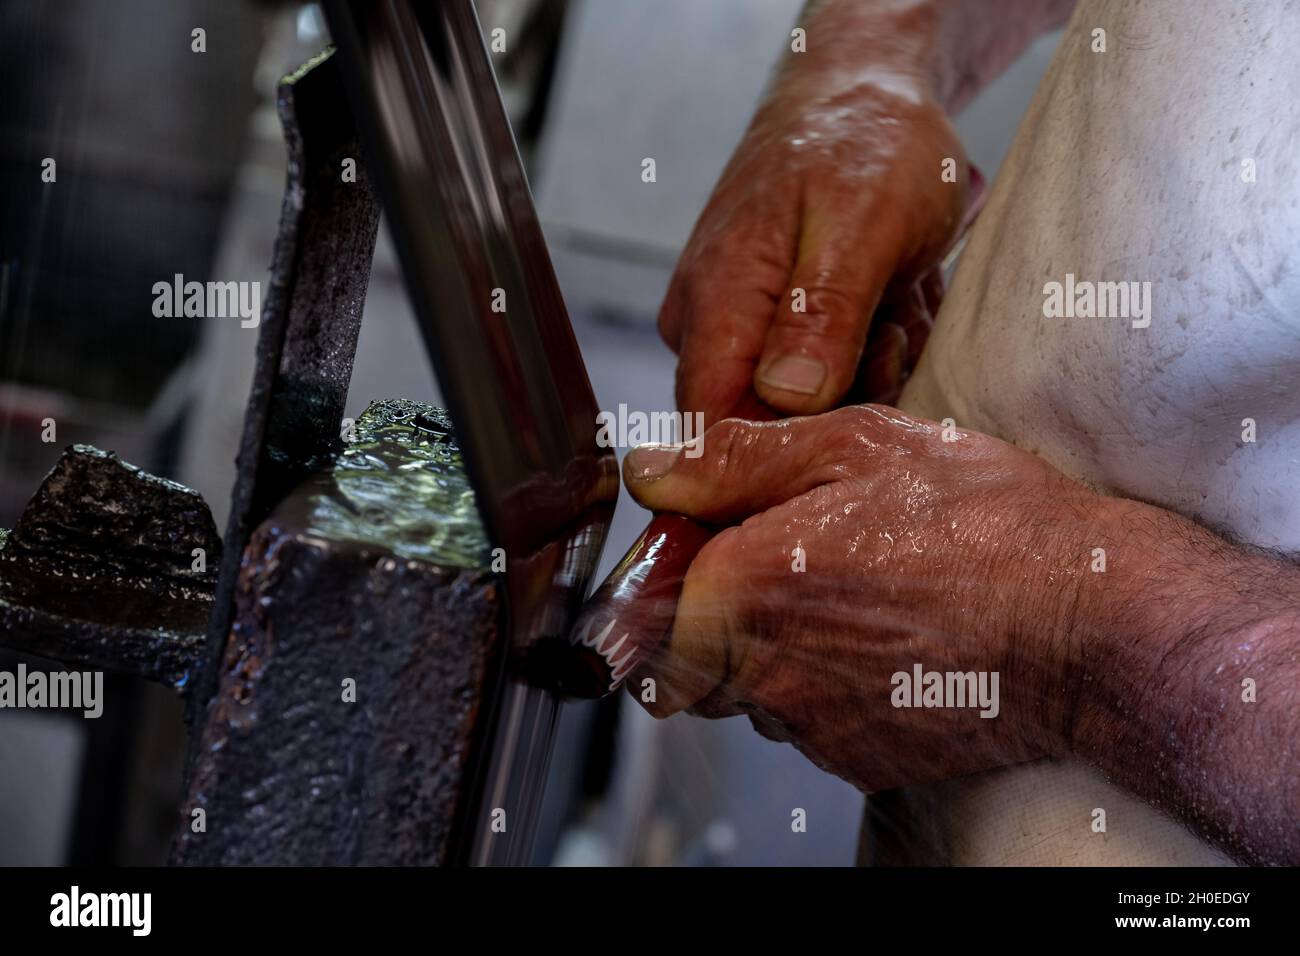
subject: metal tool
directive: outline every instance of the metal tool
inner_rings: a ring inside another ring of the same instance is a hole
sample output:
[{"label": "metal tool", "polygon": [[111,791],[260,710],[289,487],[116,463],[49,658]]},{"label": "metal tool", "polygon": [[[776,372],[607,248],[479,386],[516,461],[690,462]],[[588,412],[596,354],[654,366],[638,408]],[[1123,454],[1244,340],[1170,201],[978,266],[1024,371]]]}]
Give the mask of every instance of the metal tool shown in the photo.
[{"label": "metal tool", "polygon": [[[165,682],[187,701],[191,715],[191,744],[171,860],[180,865],[433,865],[461,861],[478,818],[472,785],[499,741],[489,733],[503,647],[503,579],[491,574],[488,543],[449,424],[438,409],[400,400],[375,402],[355,423],[341,424],[378,225],[379,206],[365,162],[350,179],[339,168],[363,154],[339,78],[337,56],[326,52],[282,80],[276,97],[287,145],[287,177],[225,539],[220,541],[202,496],[92,448],[69,448],[41,486],[11,535],[0,529],[0,645],[71,664]],[[535,794],[511,795],[509,831],[498,845],[526,854]],[[104,773],[121,777],[109,741],[91,738],[87,748]],[[348,704],[337,691],[343,673],[360,694]]]},{"label": "metal tool", "polygon": [[[408,291],[462,447],[488,533],[504,559],[511,652],[505,662],[495,761],[483,781],[482,808],[535,805],[538,801],[511,791],[542,786],[557,699],[529,682],[558,658],[595,570],[618,490],[614,454],[596,444],[598,408],[563,303],[471,0],[351,2],[337,0],[324,4],[368,162],[376,174],[385,215],[398,250]],[[477,826],[468,862],[522,862],[526,846]]]}]

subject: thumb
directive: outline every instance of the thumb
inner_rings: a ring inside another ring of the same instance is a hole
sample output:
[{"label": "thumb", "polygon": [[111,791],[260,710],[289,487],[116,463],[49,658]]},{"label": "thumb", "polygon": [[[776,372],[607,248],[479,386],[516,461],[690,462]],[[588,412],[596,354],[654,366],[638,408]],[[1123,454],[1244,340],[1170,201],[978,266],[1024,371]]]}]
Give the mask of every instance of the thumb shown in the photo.
[{"label": "thumb", "polygon": [[848,442],[861,434],[863,427],[876,428],[872,416],[857,408],[846,408],[822,416],[761,422],[727,419],[713,425],[702,436],[684,445],[643,445],[635,448],[624,458],[624,483],[635,500],[650,510],[674,512],[714,525],[730,525],[843,476],[843,463]]}]

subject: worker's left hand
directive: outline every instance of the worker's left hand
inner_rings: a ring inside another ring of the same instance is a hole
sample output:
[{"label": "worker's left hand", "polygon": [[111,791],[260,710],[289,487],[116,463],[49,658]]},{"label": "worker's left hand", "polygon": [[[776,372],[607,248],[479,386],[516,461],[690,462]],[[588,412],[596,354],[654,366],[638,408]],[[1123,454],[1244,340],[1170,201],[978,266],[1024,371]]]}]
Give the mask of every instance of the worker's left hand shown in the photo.
[{"label": "worker's left hand", "polygon": [[[1113,501],[1083,488],[1036,457],[991,437],[907,417],[891,408],[853,406],[814,417],[759,423],[728,419],[709,428],[697,459],[653,445],[635,449],[624,462],[627,487],[642,505],[726,527],[698,554],[686,575],[672,633],[658,653],[627,681],[630,692],[659,717],[687,708],[710,717],[747,713],[762,734],[794,743],[817,764],[868,790],[954,776],[1068,750],[1067,730],[1076,652],[1069,627],[1091,555],[1090,523]],[[896,673],[912,675],[917,664],[926,672],[998,672],[996,716],[980,717],[980,708],[905,708],[893,706]]]}]

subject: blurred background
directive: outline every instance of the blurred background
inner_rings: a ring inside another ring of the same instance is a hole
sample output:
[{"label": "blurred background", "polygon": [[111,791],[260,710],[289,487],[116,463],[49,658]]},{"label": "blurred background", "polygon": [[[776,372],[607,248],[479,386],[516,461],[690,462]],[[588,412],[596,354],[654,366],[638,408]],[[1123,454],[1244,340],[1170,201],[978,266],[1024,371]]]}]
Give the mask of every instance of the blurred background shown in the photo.
[{"label": "blurred background", "polygon": [[[329,44],[323,19],[315,5],[244,0],[3,0],[0,11],[0,528],[10,527],[65,445],[85,441],[201,491],[224,529],[257,337],[234,320],[153,318],[151,285],[179,273],[193,279],[266,281],[285,178],[285,154],[273,96],[278,79]],[[493,57],[570,313],[602,409],[672,410],[673,357],[658,338],[654,318],[677,256],[788,41],[803,0],[478,0],[483,29],[505,28],[508,50]],[[758,737],[745,720],[652,719],[622,697],[598,704],[567,704],[562,715],[534,859],[538,864],[845,865],[854,862],[862,796],[786,747]],[[55,713],[0,710],[0,865],[79,863],[163,864],[167,857],[185,745],[181,703],[167,689],[107,674],[105,716],[91,722]],[[346,414],[355,418],[374,399],[396,397],[439,403],[437,386],[409,309],[392,248],[381,227]],[[973,162],[993,176],[1057,41],[1043,38],[957,121]],[[645,517],[624,495],[604,554],[602,576],[638,534]],[[640,182],[642,158],[656,158],[657,183]],[[40,181],[43,158],[57,158],[57,183]],[[41,420],[58,421],[58,442],[41,442]],[[191,52],[191,30],[206,30],[206,53]],[[790,828],[795,808],[806,811],[806,833]],[[0,669],[12,670],[19,657],[0,649]]]}]

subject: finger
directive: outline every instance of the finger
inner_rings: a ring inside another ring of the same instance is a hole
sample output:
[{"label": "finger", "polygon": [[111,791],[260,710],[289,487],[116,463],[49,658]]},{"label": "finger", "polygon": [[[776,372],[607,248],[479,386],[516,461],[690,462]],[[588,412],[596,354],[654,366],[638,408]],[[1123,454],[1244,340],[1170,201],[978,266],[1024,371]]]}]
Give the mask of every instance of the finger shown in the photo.
[{"label": "finger", "polygon": [[700,438],[683,446],[645,445],[633,449],[624,460],[624,480],[629,491],[638,502],[651,510],[676,512],[712,524],[730,524],[845,475],[849,445],[865,433],[879,432],[884,420],[860,406],[813,417],[759,423],[730,418],[712,426]]},{"label": "finger", "polygon": [[862,374],[863,379],[862,392],[866,401],[887,404],[895,403],[900,393],[908,351],[908,335],[902,326],[891,321],[879,322],[873,327]]},{"label": "finger", "polygon": [[782,417],[759,399],[752,389],[752,375],[740,400],[731,406],[724,418],[738,418],[750,421],[769,421]]},{"label": "finger", "polygon": [[702,413],[706,427],[732,415],[735,408],[748,404],[751,408],[761,404],[753,393],[752,386],[755,361],[752,352],[757,346],[758,335],[734,335],[726,339],[724,330],[696,328],[685,337],[676,371],[675,397],[678,409],[687,414]]},{"label": "finger", "polygon": [[657,324],[662,341],[675,353],[680,353],[682,336],[682,320],[685,313],[685,289],[686,279],[684,269],[679,265],[674,271],[658,315]]},{"label": "finger", "polygon": [[903,379],[905,380],[915,367],[932,330],[934,310],[929,305],[926,287],[928,280],[924,278],[911,287],[906,298],[900,305],[892,320],[904,330],[907,342],[906,353],[903,364]]},{"label": "finger", "polygon": [[874,311],[897,264],[897,252],[888,238],[894,231],[886,222],[872,222],[872,237],[862,237],[860,230],[824,233],[815,220],[809,220],[800,244],[800,253],[785,294],[778,303],[759,358],[753,386],[760,397],[773,408],[788,414],[812,414],[832,408],[844,397],[853,383]]},{"label": "finger", "polygon": [[908,287],[900,299],[877,307],[859,374],[845,401],[896,405],[906,382],[915,368],[933,326],[926,288],[928,279],[922,279]]},{"label": "finger", "polygon": [[634,671],[628,680],[628,690],[649,713],[661,719],[716,696],[731,674],[736,672],[741,662],[734,659],[730,640],[732,603],[737,595],[736,569],[742,564],[737,550],[740,528],[727,528],[717,535],[700,551],[686,573],[671,632],[649,659]]},{"label": "finger", "polygon": [[778,297],[783,289],[789,267],[788,260],[781,264],[772,252],[752,251],[747,246],[741,251],[694,258],[688,271],[675,281],[660,313],[660,331],[679,356],[676,385],[676,401],[681,412],[703,412],[707,424],[723,419],[753,394],[754,372]]}]

